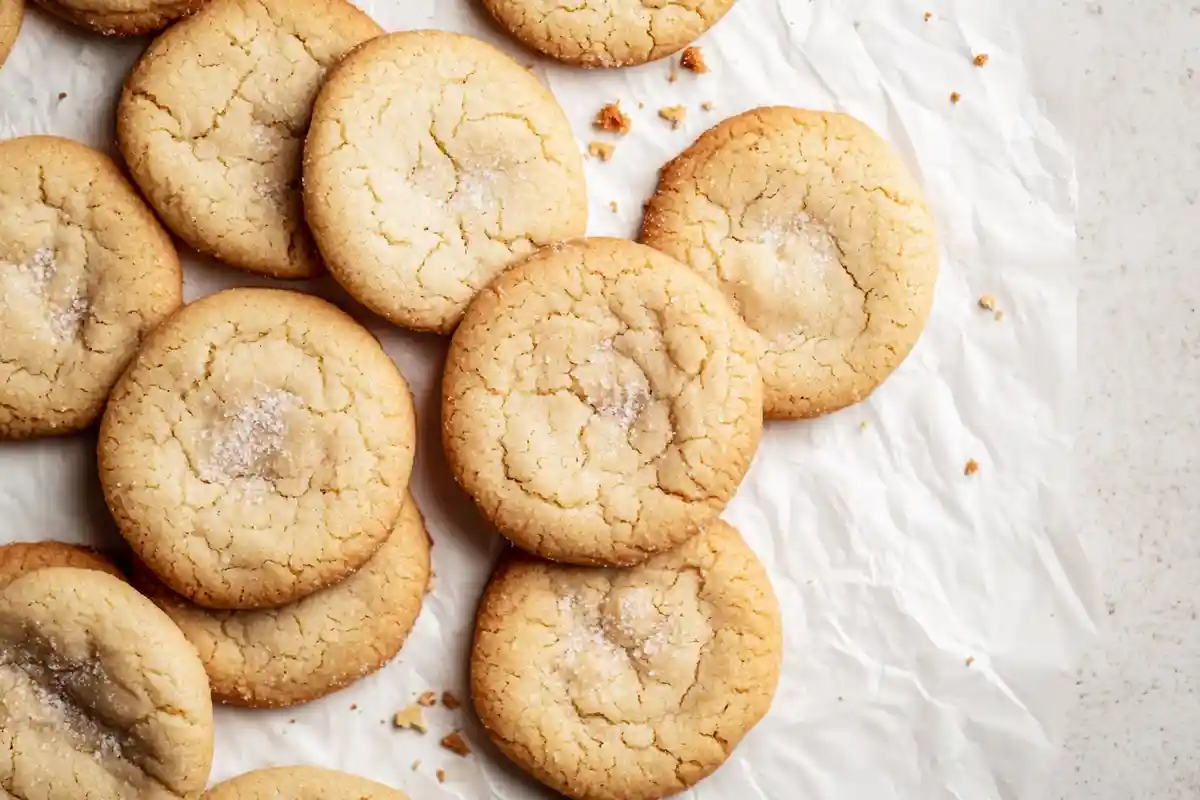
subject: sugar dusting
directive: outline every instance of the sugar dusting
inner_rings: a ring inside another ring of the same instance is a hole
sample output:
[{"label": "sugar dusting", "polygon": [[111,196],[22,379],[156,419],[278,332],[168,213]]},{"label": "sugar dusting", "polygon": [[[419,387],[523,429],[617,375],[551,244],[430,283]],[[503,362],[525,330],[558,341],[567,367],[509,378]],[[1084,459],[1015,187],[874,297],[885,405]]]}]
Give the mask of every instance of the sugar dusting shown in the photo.
[{"label": "sugar dusting", "polygon": [[654,604],[654,591],[650,587],[635,586],[615,590],[616,602],[607,614],[602,614],[600,607],[587,605],[577,593],[569,592],[559,595],[557,602],[559,613],[568,623],[568,632],[563,641],[562,664],[568,674],[578,678],[586,674],[589,681],[612,681],[634,662],[645,662],[645,674],[652,679],[659,675],[653,665],[655,660],[676,651],[675,642],[679,634],[678,617],[664,613]]},{"label": "sugar dusting", "polygon": [[255,395],[243,404],[225,408],[217,425],[203,434],[208,446],[206,456],[199,465],[199,478],[208,482],[225,483],[235,479],[247,478],[253,481],[264,481],[268,476],[269,461],[282,451],[287,428],[286,413],[300,405],[300,398],[285,390],[268,390]]},{"label": "sugar dusting", "polygon": [[462,171],[459,175],[458,183],[452,199],[452,204],[456,211],[468,211],[489,212],[495,205],[496,183],[502,171],[494,168],[487,167],[479,169],[470,169]]},{"label": "sugar dusting", "polygon": [[795,292],[801,291],[804,276],[816,275],[818,279],[840,263],[839,252],[833,238],[825,226],[815,220],[806,212],[802,211],[786,222],[771,221],[763,225],[761,232],[754,242],[772,253],[779,268],[774,270],[775,288]]},{"label": "sugar dusting", "polygon": [[[78,333],[84,321],[90,313],[90,304],[83,294],[75,294],[64,301],[51,297],[50,285],[59,270],[59,266],[52,248],[42,247],[37,249],[29,262],[16,265],[16,272],[25,278],[26,282],[25,290],[46,304],[47,312],[46,320],[51,332],[56,339],[63,340],[74,338]],[[12,302],[6,295],[5,302]]]},{"label": "sugar dusting", "polygon": [[578,379],[586,402],[593,407],[601,417],[614,421],[622,432],[628,432],[651,399],[649,387],[642,371],[631,364],[624,370],[622,362],[609,341],[599,345],[579,371]]}]

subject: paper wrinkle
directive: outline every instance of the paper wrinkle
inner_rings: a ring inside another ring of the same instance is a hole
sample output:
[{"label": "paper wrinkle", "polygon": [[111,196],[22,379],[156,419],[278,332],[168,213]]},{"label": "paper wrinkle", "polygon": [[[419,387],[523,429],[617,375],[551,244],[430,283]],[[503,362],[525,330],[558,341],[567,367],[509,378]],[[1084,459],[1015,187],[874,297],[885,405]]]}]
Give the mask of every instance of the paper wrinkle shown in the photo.
[{"label": "paper wrinkle", "polygon": [[[684,798],[1013,798],[1027,796],[1047,764],[1066,684],[1097,619],[1096,589],[1068,507],[1075,361],[1074,216],[1077,195],[1071,154],[1036,102],[1004,1],[743,0],[699,43],[713,72],[666,80],[677,59],[621,71],[580,70],[552,64],[510,42],[468,0],[365,1],[361,6],[389,30],[436,27],[462,31],[493,42],[533,69],[562,102],[583,150],[592,139],[616,144],[611,162],[587,159],[592,234],[634,236],[659,168],[712,123],[755,105],[793,105],[851,112],[881,132],[919,175],[938,220],[944,258],[931,321],[911,358],[868,402],[821,420],[769,424],[747,480],[724,516],[740,529],[768,567],[785,619],[785,670],[772,711],[717,773]],[[267,765],[307,763],[350,771],[394,785],[415,797],[506,798],[551,797],[492,750],[469,709],[426,709],[429,735],[393,730],[389,719],[424,691],[450,689],[467,700],[466,670],[475,606],[501,544],[452,481],[441,450],[438,392],[445,341],[392,329],[355,306],[328,280],[292,285],[330,297],[370,324],[407,376],[417,400],[420,440],[413,490],[434,539],[434,587],[402,655],[384,670],[321,702],[278,712],[219,709],[214,781]],[[145,42],[107,40],[73,32],[30,7],[19,43],[0,75],[0,136],[56,132],[112,151],[113,111],[123,78]],[[67,439],[0,445],[0,511],[8,523],[0,541],[54,538],[114,546],[116,537],[95,479],[94,433]],[[232,285],[273,285],[187,253],[188,299]],[[619,139],[591,128],[597,109],[617,99],[634,120],[632,132]],[[464,760],[437,746],[441,735],[462,728],[475,754]],[[684,104],[689,113],[678,131],[656,117],[658,108]],[[976,305],[983,293],[996,295],[1002,323]],[[975,477],[962,474],[969,457],[981,464]],[[989,52],[986,68],[970,64],[977,51]]]}]

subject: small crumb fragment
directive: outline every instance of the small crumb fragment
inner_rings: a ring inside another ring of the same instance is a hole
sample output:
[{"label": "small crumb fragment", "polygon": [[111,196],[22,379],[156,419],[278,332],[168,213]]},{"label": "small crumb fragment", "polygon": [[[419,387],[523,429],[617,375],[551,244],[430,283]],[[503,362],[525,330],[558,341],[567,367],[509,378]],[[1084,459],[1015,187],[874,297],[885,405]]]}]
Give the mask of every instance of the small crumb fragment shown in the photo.
[{"label": "small crumb fragment", "polygon": [[468,756],[471,752],[467,743],[458,731],[454,731],[441,739],[440,743],[442,747],[449,750],[462,757]]},{"label": "small crumb fragment", "polygon": [[950,101],[954,104],[958,104],[961,100],[961,94],[956,91],[950,93]]},{"label": "small crumb fragment", "polygon": [[446,774],[444,770],[438,769],[435,774],[437,779],[439,783],[444,783],[446,779]]},{"label": "small crumb fragment", "polygon": [[673,129],[678,129],[682,124],[686,116],[686,107],[681,105],[679,106],[670,106],[659,109],[658,114],[661,118],[671,123]]},{"label": "small crumb fragment", "polygon": [[431,707],[435,705],[437,701],[437,697],[435,691],[426,691],[420,695],[417,701],[419,705],[426,707]]},{"label": "small crumb fragment", "polygon": [[604,162],[608,162],[612,157],[615,149],[612,144],[595,141],[588,143],[588,154],[592,157],[597,158]]},{"label": "small crumb fragment", "polygon": [[61,101],[67,98],[67,96],[68,96],[66,92],[60,92],[58,95],[58,100]]},{"label": "small crumb fragment", "polygon": [[975,660],[973,656],[968,656],[965,662],[966,666],[971,666],[974,662]]},{"label": "small crumb fragment", "polygon": [[996,304],[994,296],[987,294],[983,294],[978,300],[978,304],[981,309],[990,310],[995,310]]},{"label": "small crumb fragment", "polygon": [[618,213],[618,205],[617,201],[609,201],[609,207],[612,213]]},{"label": "small crumb fragment", "polygon": [[417,771],[421,763],[421,759],[417,759],[412,762],[411,767],[412,771]]},{"label": "small crumb fragment", "polygon": [[700,104],[703,111],[712,111],[715,107],[713,101],[705,101]]},{"label": "small crumb fragment", "polygon": [[1004,319],[1004,310],[996,310],[994,314],[994,319],[998,322]]},{"label": "small crumb fragment", "polygon": [[929,22],[932,18],[934,13],[927,11],[924,14],[924,21]]},{"label": "small crumb fragment", "polygon": [[645,106],[644,102],[639,102],[638,104],[638,108],[640,109],[644,109],[646,107]]},{"label": "small crumb fragment", "polygon": [[296,723],[296,719],[294,718],[292,718],[288,720],[289,724],[294,724]]},{"label": "small crumb fragment", "polygon": [[981,53],[974,56],[973,62],[976,67],[984,67],[988,63],[989,59],[989,55],[985,53]]},{"label": "small crumb fragment", "polygon": [[442,693],[442,703],[447,709],[454,710],[459,708],[461,704],[457,697],[451,692],[451,691],[447,690]]},{"label": "small crumb fragment", "polygon": [[865,431],[868,429],[870,424],[869,421],[864,420],[860,424],[860,430]]},{"label": "small crumb fragment", "polygon": [[356,704],[352,704],[350,708],[351,711],[357,711],[358,709],[358,705]]},{"label": "small crumb fragment", "polygon": [[697,74],[704,74],[709,72],[709,68],[704,59],[701,49],[697,46],[688,46],[682,51],[680,62],[681,66]]},{"label": "small crumb fragment", "polygon": [[631,118],[620,109],[619,101],[604,105],[596,115],[593,125],[598,129],[623,136],[629,132],[631,127]]},{"label": "small crumb fragment", "polygon": [[673,83],[678,82],[678,72],[676,68],[672,67],[668,75],[668,82]]},{"label": "small crumb fragment", "polygon": [[964,475],[968,476],[972,476],[979,472],[979,464],[973,459],[969,459],[964,468]]},{"label": "small crumb fragment", "polygon": [[394,727],[398,729],[413,729],[423,734],[428,730],[424,722],[422,708],[420,704],[413,704],[395,714],[393,720]]}]

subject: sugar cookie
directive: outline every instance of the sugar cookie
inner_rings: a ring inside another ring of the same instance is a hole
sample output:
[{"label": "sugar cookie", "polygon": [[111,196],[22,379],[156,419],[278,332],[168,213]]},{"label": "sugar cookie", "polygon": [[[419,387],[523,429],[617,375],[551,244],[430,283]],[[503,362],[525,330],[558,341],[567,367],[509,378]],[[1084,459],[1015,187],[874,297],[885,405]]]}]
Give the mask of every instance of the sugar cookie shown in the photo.
[{"label": "sugar cookie", "polygon": [[934,222],[918,184],[884,142],[865,125],[845,115],[774,106],[754,110],[719,123],[661,171],[659,188],[647,206],[641,240],[687,263],[720,287],[752,328],[763,375],[767,417],[818,417],[863,399],[901,363],[918,339],[931,308],[939,262]]},{"label": "sugar cookie", "polygon": [[3,65],[16,39],[20,29],[24,12],[24,0],[0,0],[0,66]]},{"label": "sugar cookie", "polygon": [[472,697],[484,726],[504,754],[553,789],[577,800],[633,800],[662,797],[682,791],[713,772],[769,708],[781,670],[782,636],[778,607],[765,570],[734,529],[717,520],[683,546],[625,571],[571,567],[518,558],[501,565],[488,586],[479,609],[471,662]]},{"label": "sugar cookie", "polygon": [[163,586],[143,565],[134,566],[133,583],[164,610],[198,649],[211,683],[214,698],[223,703],[256,707],[278,707],[295,705],[317,699],[381,668],[399,652],[419,613],[430,575],[430,542],[416,504],[408,497],[392,534],[366,565],[343,581],[293,603],[274,609],[242,611],[215,611],[196,606]]},{"label": "sugar cookie", "polygon": [[552,560],[591,564],[632,564],[680,543],[718,514],[737,489],[755,450],[762,428],[762,386],[746,328],[717,290],[694,272],[655,250],[624,240],[592,238],[547,248],[504,273],[474,300],[451,343],[443,383],[443,437],[451,469],[493,525],[520,547]]},{"label": "sugar cookie", "polygon": [[305,209],[316,240],[333,276],[358,300],[396,324],[427,331],[452,332],[470,299],[502,269],[542,245],[586,233],[587,201],[581,156],[568,121],[552,95],[523,67],[492,46],[468,36],[439,31],[393,33],[359,48],[332,71],[317,100],[305,151]]},{"label": "sugar cookie", "polygon": [[34,136],[0,141],[0,439],[72,433],[90,425],[101,412],[106,397],[145,334],[181,305],[182,272],[172,241],[113,162],[104,155],[81,144],[56,137]]},{"label": "sugar cookie", "polygon": [[51,567],[67,567],[98,570],[123,579],[121,571],[108,559],[90,548],[54,541],[20,542],[0,545],[0,590],[28,572]]},{"label": "sugar cookie", "polygon": [[212,0],[200,12],[169,29],[152,43],[128,77],[118,110],[117,141],[133,176],[168,226],[190,245],[240,269],[282,278],[309,278],[324,270],[304,222],[299,184],[302,145],[315,96],[327,70],[353,47],[383,31],[369,18],[346,0]]},{"label": "sugar cookie", "polygon": [[153,334],[116,387],[102,421],[99,448],[100,476],[106,499],[123,534],[137,554],[170,588],[199,604],[217,608],[259,608],[289,603],[343,579],[366,562],[386,539],[399,516],[413,461],[415,428],[412,400],[403,377],[371,334],[333,306],[309,295],[270,289],[234,289],[191,303]]},{"label": "sugar cookie", "polygon": [[734,0],[606,0],[600,3],[580,3],[573,0],[484,0],[484,4],[498,23],[527,46],[553,58],[586,67],[616,67],[640,64],[673,54],[692,42],[718,21],[734,5]]},{"label": "sugar cookie", "polygon": [[196,796],[206,785],[213,755],[213,720],[207,680],[194,649],[165,614],[121,580],[99,571],[56,567],[29,572],[0,591],[0,753],[0,796],[25,800],[60,798],[174,800]]},{"label": "sugar cookie", "polygon": [[42,8],[61,19],[99,34],[110,36],[133,36],[149,34],[162,29],[178,19],[197,11],[206,0],[35,0]]},{"label": "sugar cookie", "polygon": [[218,785],[207,792],[201,800],[322,800],[406,800],[406,795],[394,789],[360,777],[330,770],[298,766],[267,768],[247,773]]}]

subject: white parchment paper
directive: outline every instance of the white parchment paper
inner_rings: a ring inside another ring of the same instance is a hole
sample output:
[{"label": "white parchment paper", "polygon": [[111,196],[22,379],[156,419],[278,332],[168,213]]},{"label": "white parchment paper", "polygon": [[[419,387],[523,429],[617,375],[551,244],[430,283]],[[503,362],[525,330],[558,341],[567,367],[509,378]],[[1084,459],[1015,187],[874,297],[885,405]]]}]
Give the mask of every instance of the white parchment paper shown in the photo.
[{"label": "white parchment paper", "polygon": [[[1027,796],[1052,752],[1053,725],[1074,660],[1094,629],[1095,594],[1067,503],[1075,346],[1075,299],[1068,273],[1073,258],[1075,191],[1071,156],[1034,98],[1004,0],[744,0],[700,41],[713,72],[668,80],[674,60],[621,71],[578,71],[536,57],[506,40],[472,0],[366,0],[362,6],[388,29],[447,28],[493,41],[536,70],[566,108],[582,147],[599,136],[589,124],[600,105],[619,98],[635,122],[610,163],[588,162],[592,234],[634,236],[659,167],[722,117],[765,103],[845,110],[873,125],[900,151],[924,183],[940,224],[944,258],[933,317],[913,356],[867,403],[815,422],[770,424],[751,472],[725,516],[740,528],[769,569],[785,613],[785,670],[773,708],[720,771],[687,795],[696,798],[1003,798]],[[356,772],[404,789],[414,798],[526,798],[546,794],[492,751],[469,710],[429,709],[430,735],[392,730],[387,719],[427,688],[467,694],[465,668],[474,607],[500,544],[450,478],[439,446],[436,392],[445,342],[396,330],[355,311],[374,327],[418,396],[421,437],[414,491],[434,538],[435,587],[403,652],[387,669],[323,701],[283,712],[218,711],[214,781],[269,764],[309,763]],[[145,41],[110,41],[78,34],[30,8],[17,48],[0,74],[0,136],[52,131],[111,151],[114,107],[121,82]],[[62,440],[0,445],[0,541],[51,538],[120,546],[95,480],[91,435]],[[264,283],[187,254],[188,299],[228,286]],[[436,746],[441,734],[461,726],[476,752],[464,760]],[[659,107],[686,104],[686,123],[675,131],[655,115]],[[975,304],[981,293],[993,294],[1006,317],[999,323]],[[330,281],[304,286],[354,309]],[[962,473],[969,457],[982,467],[973,478]],[[970,61],[980,51],[991,57],[982,69]]]}]

